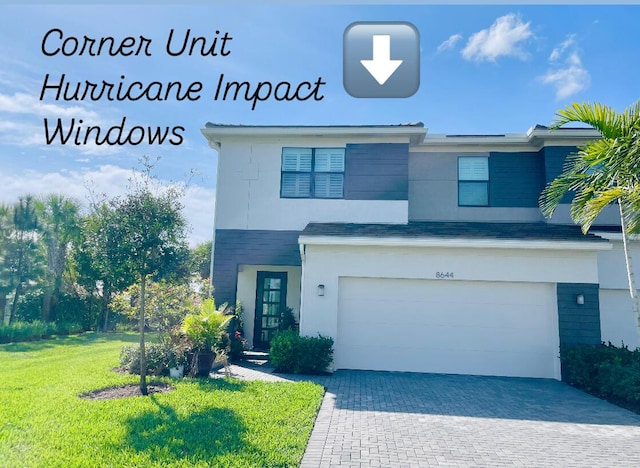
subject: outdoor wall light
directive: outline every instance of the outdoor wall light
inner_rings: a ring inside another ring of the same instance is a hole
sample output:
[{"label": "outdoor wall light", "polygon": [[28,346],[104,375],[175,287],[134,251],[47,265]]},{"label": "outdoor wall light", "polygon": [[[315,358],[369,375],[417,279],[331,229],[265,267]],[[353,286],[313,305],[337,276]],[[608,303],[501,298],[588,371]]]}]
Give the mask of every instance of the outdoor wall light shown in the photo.
[{"label": "outdoor wall light", "polygon": [[584,295],[582,294],[578,294],[576,297],[576,303],[579,305],[584,305]]},{"label": "outdoor wall light", "polygon": [[319,284],[317,287],[317,295],[320,296],[324,296],[325,292],[325,288],[324,284]]}]

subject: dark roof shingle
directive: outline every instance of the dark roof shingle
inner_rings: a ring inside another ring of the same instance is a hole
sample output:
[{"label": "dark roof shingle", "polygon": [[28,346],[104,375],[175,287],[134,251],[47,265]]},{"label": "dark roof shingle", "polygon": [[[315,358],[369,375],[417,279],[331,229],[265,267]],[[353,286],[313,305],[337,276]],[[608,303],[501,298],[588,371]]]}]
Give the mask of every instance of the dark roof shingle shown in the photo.
[{"label": "dark roof shingle", "polygon": [[463,238],[486,239],[541,240],[606,242],[606,240],[590,233],[583,235],[579,226],[571,225],[562,225],[542,223],[459,222],[410,222],[406,224],[368,224],[346,223],[309,223],[302,232],[301,236],[332,236],[355,237],[393,237],[416,238]]}]

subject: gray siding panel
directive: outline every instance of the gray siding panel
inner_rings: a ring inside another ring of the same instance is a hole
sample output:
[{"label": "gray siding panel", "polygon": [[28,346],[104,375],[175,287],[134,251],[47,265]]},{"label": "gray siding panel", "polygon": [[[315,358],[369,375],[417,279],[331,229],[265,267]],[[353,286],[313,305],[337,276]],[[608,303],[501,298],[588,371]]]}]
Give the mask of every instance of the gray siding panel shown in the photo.
[{"label": "gray siding panel", "polygon": [[409,157],[408,144],[388,144],[347,144],[345,155],[345,173],[344,198],[354,200],[408,200],[408,163]]},{"label": "gray siding panel", "polygon": [[264,265],[301,266],[298,243],[299,231],[242,230],[216,230],[214,254],[213,276],[214,294],[217,305],[224,302],[235,303],[236,295],[238,265]]},{"label": "gray siding panel", "polygon": [[491,152],[489,159],[489,206],[496,207],[537,207],[540,193],[543,187],[543,164],[538,152]]},{"label": "gray siding panel", "polygon": [[[599,344],[601,340],[599,301],[599,285],[583,283],[557,283],[557,296],[559,325],[560,345],[579,344]],[[580,294],[584,295],[584,305],[576,304],[576,296]]]}]

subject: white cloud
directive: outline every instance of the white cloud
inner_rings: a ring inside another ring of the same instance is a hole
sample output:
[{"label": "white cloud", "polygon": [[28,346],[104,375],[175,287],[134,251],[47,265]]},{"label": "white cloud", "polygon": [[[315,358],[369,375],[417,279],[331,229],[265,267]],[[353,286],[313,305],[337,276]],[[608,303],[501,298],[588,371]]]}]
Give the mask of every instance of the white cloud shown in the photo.
[{"label": "white cloud", "polygon": [[444,41],[439,45],[437,49],[437,53],[440,53],[446,50],[448,50],[454,48],[458,42],[462,39],[462,35],[458,34],[452,34],[448,39]]},{"label": "white cloud", "polygon": [[516,15],[512,13],[498,18],[488,29],[481,30],[470,37],[466,45],[462,51],[463,58],[467,60],[484,61],[489,61],[493,62],[498,58],[502,56],[507,56],[514,57],[524,60],[529,56],[522,47],[522,43],[528,39],[533,35],[529,22],[525,23]]},{"label": "white cloud", "polygon": [[549,58],[550,61],[556,61],[561,58],[562,54],[570,47],[575,45],[575,36],[576,35],[572,34],[556,48],[554,48]]},{"label": "white cloud", "polygon": [[[9,204],[15,202],[19,196],[28,192],[37,195],[43,195],[49,193],[61,193],[76,199],[86,207],[89,202],[89,188],[98,195],[105,194],[109,197],[125,194],[133,173],[131,169],[127,169],[114,165],[103,165],[97,168],[78,170],[68,170],[57,172],[42,172],[34,170],[30,170],[21,175],[0,170],[0,201]],[[211,239],[213,230],[213,220],[215,200],[215,190],[194,184],[190,184],[186,189],[182,201],[184,208],[183,213],[192,228],[189,234],[189,242],[192,246]]]},{"label": "white cloud", "polygon": [[586,89],[589,87],[591,78],[589,73],[582,63],[577,47],[575,35],[570,35],[561,43],[553,49],[549,57],[549,61],[550,67],[546,73],[538,78],[542,83],[553,86],[555,90],[556,99],[559,100],[565,99]]},{"label": "white cloud", "polygon": [[0,94],[0,112],[16,113],[21,114],[28,114],[40,117],[80,118],[89,121],[97,121],[99,117],[97,113],[89,110],[81,106],[62,106],[41,101],[33,95],[22,93],[15,93],[12,95]]}]

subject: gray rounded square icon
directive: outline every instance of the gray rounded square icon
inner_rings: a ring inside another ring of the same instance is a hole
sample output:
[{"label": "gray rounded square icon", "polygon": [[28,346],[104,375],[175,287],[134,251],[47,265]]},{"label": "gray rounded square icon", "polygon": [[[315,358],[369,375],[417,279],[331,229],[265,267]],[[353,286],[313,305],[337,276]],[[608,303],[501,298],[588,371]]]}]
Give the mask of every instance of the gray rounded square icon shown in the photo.
[{"label": "gray rounded square icon", "polygon": [[410,97],[418,90],[420,82],[420,56],[419,33],[415,26],[407,22],[354,22],[345,29],[343,40],[343,85],[349,95],[359,98],[399,98]]}]

